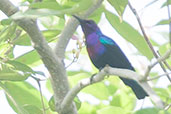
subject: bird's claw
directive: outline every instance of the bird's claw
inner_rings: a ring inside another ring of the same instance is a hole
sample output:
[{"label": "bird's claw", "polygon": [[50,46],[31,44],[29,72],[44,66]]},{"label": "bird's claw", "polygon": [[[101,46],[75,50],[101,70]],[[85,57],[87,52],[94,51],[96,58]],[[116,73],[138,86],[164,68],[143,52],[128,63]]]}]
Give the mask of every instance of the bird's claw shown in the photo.
[{"label": "bird's claw", "polygon": [[90,78],[90,84],[92,84],[94,76],[98,73],[93,74]]}]

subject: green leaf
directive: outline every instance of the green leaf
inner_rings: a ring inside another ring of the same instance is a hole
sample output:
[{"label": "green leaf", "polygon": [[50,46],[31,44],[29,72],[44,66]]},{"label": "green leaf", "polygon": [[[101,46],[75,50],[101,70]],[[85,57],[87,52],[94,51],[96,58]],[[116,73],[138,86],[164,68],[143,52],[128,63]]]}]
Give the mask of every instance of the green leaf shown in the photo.
[{"label": "green leaf", "polygon": [[[26,109],[31,108],[26,106],[34,106],[34,110],[36,106],[36,110],[38,109],[42,110],[42,105],[40,97],[40,94],[38,90],[33,87],[33,86],[26,82],[5,82],[5,84],[4,84],[8,91],[9,91],[9,95],[16,101],[19,106],[24,108],[25,107]],[[16,113],[19,112],[15,109],[17,109],[16,105],[14,104],[13,103],[9,97],[8,95],[7,98],[7,99],[10,105]],[[48,105],[46,99],[44,99],[45,107],[49,106]],[[30,113],[28,114],[32,114],[32,110],[26,110]]]},{"label": "green leaf", "polygon": [[33,51],[30,51],[16,58],[15,61],[17,61],[23,63],[24,63],[29,66],[36,66],[41,64],[41,60],[39,55],[35,50],[31,50]]},{"label": "green leaf", "polygon": [[0,32],[0,42],[4,41],[5,42],[8,40],[13,39],[15,35],[15,33],[17,26],[15,23],[13,23],[9,25],[8,26],[3,28]]},{"label": "green leaf", "polygon": [[83,11],[89,8],[95,1],[89,0],[82,0],[76,4],[74,4],[71,8],[67,8],[59,10],[49,9],[43,8],[45,9],[29,9],[24,12],[18,12],[11,16],[11,18],[15,20],[25,18],[37,18],[45,16],[55,16],[53,15],[60,16],[66,14],[72,14]]},{"label": "green leaf", "polygon": [[1,24],[4,25],[10,25],[12,23],[12,19],[3,19],[2,21],[1,19]]},{"label": "green leaf", "polygon": [[6,64],[0,64],[0,80],[7,81],[19,81],[26,80],[30,75],[30,73],[19,72],[13,67]]},{"label": "green leaf", "polygon": [[110,23],[120,35],[135,46],[139,51],[140,52],[144,55],[150,60],[153,58],[153,55],[145,40],[141,34],[126,22],[124,21],[120,22],[119,18],[114,14],[106,10],[105,13],[106,17]]},{"label": "green leaf", "polygon": [[[75,4],[71,7],[70,8],[66,8],[59,10],[49,9],[43,8],[45,9],[29,9],[24,12],[18,12],[11,16],[11,18],[15,20],[25,18],[37,18],[47,16],[61,16],[65,14],[72,14],[77,13],[83,11],[84,11],[90,7],[91,5],[95,3],[95,1],[91,0],[81,0],[81,1]],[[48,7],[50,6],[45,6]]]},{"label": "green leaf", "polygon": [[43,113],[41,109],[36,106],[32,105],[24,105],[23,108],[28,112],[30,113],[28,114],[42,114]]},{"label": "green leaf", "polygon": [[113,98],[111,102],[110,101],[110,105],[123,108],[125,111],[132,111],[135,106],[136,102],[136,101],[135,97],[134,97],[132,92],[127,92],[122,89],[118,90],[113,96]]},{"label": "green leaf", "polygon": [[79,110],[81,106],[81,102],[79,98],[76,96],[74,99],[75,105],[76,103],[77,110]]},{"label": "green leaf", "polygon": [[[135,112],[134,114],[170,114],[165,111],[160,110],[161,109],[153,108],[144,108],[146,109],[141,109]],[[160,112],[162,111],[163,113]]]},{"label": "green leaf", "polygon": [[80,109],[79,109],[78,113],[81,114],[98,114],[96,113],[97,107],[95,107],[95,105],[90,104],[86,102],[83,102]]},{"label": "green leaf", "polygon": [[31,44],[31,42],[28,34],[26,33],[20,36],[20,37],[13,41],[13,44],[17,45],[30,46]]},{"label": "green leaf", "polygon": [[[85,75],[89,76],[88,75],[91,76],[92,74],[91,73],[83,70],[79,70],[79,71],[67,71],[67,74],[68,76],[75,76],[75,75],[78,75],[79,73],[85,73]],[[84,74],[83,75],[84,75]]]},{"label": "green leaf", "polygon": [[23,17],[28,18],[37,18],[45,16],[58,15],[59,16],[64,14],[67,12],[55,10],[49,9],[29,9],[24,12],[18,12],[11,16],[11,18],[15,20],[25,18]]},{"label": "green leaf", "polygon": [[101,109],[97,111],[97,114],[127,114],[125,110],[124,109],[124,108],[117,107],[113,106],[108,106],[106,107]]},{"label": "green leaf", "polygon": [[[107,100],[110,94],[108,90],[109,89],[105,87],[107,86],[102,82],[101,83],[97,83],[87,87],[82,90],[82,92],[88,93],[100,99],[106,100],[106,98]],[[75,86],[78,82],[79,81],[82,79],[89,78],[87,77],[93,76],[89,74],[91,73],[81,72],[73,76],[69,76],[69,78],[68,76],[71,87]]]},{"label": "green leaf", "polygon": [[[161,7],[162,8],[166,6],[167,6],[167,0],[166,0]],[[168,0],[168,5],[171,5],[171,0]]]},{"label": "green leaf", "polygon": [[168,103],[171,103],[171,97],[169,91],[169,89],[159,88],[154,88],[155,92],[160,96],[162,100]]},{"label": "green leaf", "polygon": [[115,9],[119,15],[121,18],[122,16],[127,4],[128,4],[128,0],[108,0],[108,1]]},{"label": "green leaf", "polygon": [[54,1],[49,1],[47,2],[39,2],[33,3],[28,6],[31,8],[36,8],[49,9],[60,10],[65,9],[70,7],[64,6],[59,5],[56,1],[52,2]]},{"label": "green leaf", "polygon": [[102,81],[101,83],[97,83],[87,87],[82,90],[82,92],[84,92],[92,95],[101,100],[108,100],[109,96],[111,95],[109,91],[108,90],[108,89],[104,83]]},{"label": "green leaf", "polygon": [[[48,103],[50,108],[52,111],[56,111],[55,106],[54,96],[52,96],[49,101]],[[77,96],[74,98],[75,105],[76,103],[77,110],[79,110],[81,106],[81,102]]]},{"label": "green leaf", "polygon": [[[30,46],[31,46],[31,41],[29,36],[26,32],[25,34],[21,35],[18,39],[13,42],[13,44],[17,45]],[[56,37],[60,32],[60,30],[46,30],[42,31],[42,32],[47,41],[50,42],[56,39],[53,38]]]},{"label": "green leaf", "polygon": [[5,62],[11,65],[17,70],[29,73],[35,73],[30,67],[20,62],[12,60],[7,60],[9,61]]},{"label": "green leaf", "polygon": [[171,22],[171,18],[170,20],[166,19],[160,21],[154,26],[161,25],[167,25]]},{"label": "green leaf", "polygon": [[98,9],[93,12],[89,17],[89,19],[93,20],[97,23],[100,21],[102,13],[103,13],[104,9],[105,9],[103,5],[101,5]]},{"label": "green leaf", "polygon": [[[170,46],[169,42],[167,43],[166,43],[160,46],[159,48],[159,52],[161,56],[165,54],[167,51],[171,49]],[[166,61],[170,66],[171,64],[171,59],[167,58],[169,59],[166,59]],[[166,66],[165,68],[167,68]]]},{"label": "green leaf", "polygon": [[56,111],[55,106],[54,96],[52,96],[49,101],[48,104],[50,108],[52,111]]},{"label": "green leaf", "polygon": [[65,23],[65,22],[64,18],[62,18],[55,16],[49,16],[47,17],[43,17],[39,19],[43,25],[45,27],[50,30],[54,30],[55,29],[59,30],[63,30]]},{"label": "green leaf", "polygon": [[90,74],[85,72],[81,72],[73,76],[69,76],[69,78],[68,76],[71,87],[75,86],[78,82],[79,81],[82,79],[90,77],[92,75],[88,75]]},{"label": "green leaf", "polygon": [[48,92],[53,93],[52,85],[51,85],[49,77],[48,80],[46,82],[46,88],[50,91]]},{"label": "green leaf", "polygon": [[12,102],[10,103],[13,103],[15,107],[16,112],[18,112],[18,114],[29,114],[22,106],[18,104],[18,102],[12,97],[14,96],[11,96],[9,91],[8,88],[6,88],[5,84],[0,82],[0,86],[5,92],[7,99],[8,100]]}]

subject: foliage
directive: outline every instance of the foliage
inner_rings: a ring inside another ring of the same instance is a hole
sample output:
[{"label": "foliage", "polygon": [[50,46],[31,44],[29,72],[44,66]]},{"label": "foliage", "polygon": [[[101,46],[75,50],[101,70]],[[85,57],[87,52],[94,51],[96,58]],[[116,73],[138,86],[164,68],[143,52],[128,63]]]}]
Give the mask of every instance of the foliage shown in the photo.
[{"label": "foliage", "polygon": [[[29,35],[14,22],[13,20],[19,19],[24,17],[31,18],[37,18],[40,24],[43,29],[41,31],[45,37],[49,44],[53,44],[58,41],[58,36],[63,29],[66,21],[66,17],[71,17],[72,14],[78,14],[82,13],[90,7],[94,3],[93,0],[43,0],[43,2],[38,2],[36,3],[31,0],[21,0],[20,7],[24,7],[29,8],[25,11],[19,12],[9,18],[0,20],[0,91],[4,90],[8,102],[10,106],[16,113],[21,114],[42,114],[42,102],[40,96],[39,90],[34,87],[27,79],[33,76],[43,75],[47,74],[43,71],[38,71],[34,70],[36,66],[40,66],[43,64],[39,55],[34,49],[23,53],[17,57],[14,55],[18,52],[15,52],[17,46],[21,46],[24,48],[21,50],[17,50],[22,52],[26,47],[31,47],[32,45]],[[165,111],[155,108],[148,108],[141,109],[134,111],[136,104],[136,99],[132,92],[130,88],[126,87],[118,78],[110,77],[99,83],[90,86],[86,88],[81,91],[83,97],[84,95],[89,95],[99,102],[95,104],[86,99],[80,100],[79,97],[81,94],[75,99],[79,114],[133,114],[161,114],[167,114],[171,113],[171,109]],[[97,9],[89,18],[94,20],[98,23],[104,13],[107,20],[117,32],[121,36],[127,41],[134,46],[137,50],[137,55],[145,57],[149,61],[151,61],[153,57],[152,53],[149,47],[140,32],[127,22],[123,18],[124,12],[128,2],[127,0],[107,0],[108,4],[104,4]],[[78,63],[78,67],[73,70],[72,68],[67,69],[67,72],[70,84],[70,87],[74,87],[77,83],[81,79],[90,77],[93,73],[98,71],[91,65],[88,67],[91,69],[86,70],[79,63]],[[163,88],[153,88],[157,93],[166,103],[171,104],[171,86],[168,86],[167,89]],[[53,97],[49,100],[43,96],[45,108],[47,109],[45,114],[56,114],[54,107]],[[157,43],[154,39],[150,39],[154,47],[158,48],[162,55],[169,49],[168,37],[166,38],[167,42],[164,44]],[[89,61],[87,58],[87,54],[84,47],[83,48],[78,59],[80,61],[85,58],[87,59],[82,61],[84,65],[85,61]],[[154,27],[160,27],[169,24],[171,20],[165,19],[158,22]],[[71,50],[66,51],[66,61],[70,62],[73,60],[72,56],[73,54]],[[48,78],[46,81],[46,88],[51,92],[49,93],[53,96],[52,87]],[[117,13],[111,13],[106,7],[110,4],[114,8]],[[163,4],[161,4],[161,8],[166,7],[166,2],[163,1]],[[171,65],[171,59],[166,61]],[[151,72],[150,77],[153,77],[154,72]],[[77,45],[73,39],[73,46]],[[154,74],[157,75],[160,73],[158,72]],[[151,82],[155,84],[157,82]]]}]

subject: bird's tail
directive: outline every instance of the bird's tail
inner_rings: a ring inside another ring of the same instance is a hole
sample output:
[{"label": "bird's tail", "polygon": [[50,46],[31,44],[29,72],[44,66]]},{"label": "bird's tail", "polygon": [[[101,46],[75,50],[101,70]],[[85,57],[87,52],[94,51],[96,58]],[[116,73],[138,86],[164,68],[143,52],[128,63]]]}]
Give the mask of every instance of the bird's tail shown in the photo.
[{"label": "bird's tail", "polygon": [[123,78],[120,79],[127,85],[130,86],[138,99],[142,99],[146,97],[144,96],[148,96],[148,95],[142,87],[134,80]]}]

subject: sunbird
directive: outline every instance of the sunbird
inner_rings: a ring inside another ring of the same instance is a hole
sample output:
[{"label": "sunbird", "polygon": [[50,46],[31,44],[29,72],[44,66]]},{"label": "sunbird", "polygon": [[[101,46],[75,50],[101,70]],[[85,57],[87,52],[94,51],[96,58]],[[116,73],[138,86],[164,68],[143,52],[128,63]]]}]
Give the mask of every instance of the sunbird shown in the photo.
[{"label": "sunbird", "polygon": [[[128,59],[120,48],[115,41],[110,38],[102,33],[100,29],[97,25],[93,20],[88,20],[82,19],[77,16],[73,15],[79,22],[81,26],[83,32],[85,36],[86,41],[85,42],[87,50],[89,57],[96,68],[97,68],[100,70],[104,68],[107,65],[114,68],[120,68],[127,69],[135,71],[135,70],[131,64]],[[138,99],[142,99],[149,95],[146,92],[135,80],[123,78],[124,77],[120,77],[121,80],[128,86],[132,89]]]}]

